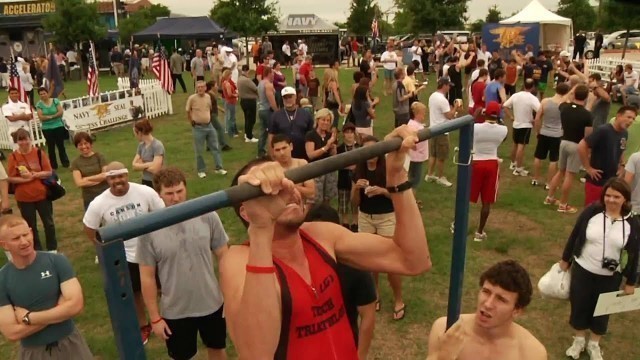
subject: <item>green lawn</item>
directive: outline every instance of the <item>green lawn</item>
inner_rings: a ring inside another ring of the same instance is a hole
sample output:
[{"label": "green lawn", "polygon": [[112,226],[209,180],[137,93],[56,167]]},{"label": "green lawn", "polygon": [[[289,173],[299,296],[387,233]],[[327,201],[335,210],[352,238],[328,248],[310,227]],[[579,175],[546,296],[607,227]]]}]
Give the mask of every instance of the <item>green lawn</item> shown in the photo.
[{"label": "green lawn", "polygon": [[[464,313],[475,311],[478,275],[491,264],[502,259],[515,258],[529,269],[534,286],[551,264],[559,259],[563,245],[576,216],[562,215],[542,204],[545,194],[543,188],[532,188],[527,178],[513,177],[507,168],[508,159],[503,165],[499,200],[491,215],[487,229],[489,239],[482,243],[468,242],[463,308]],[[446,189],[434,184],[422,183],[418,195],[425,205],[423,216],[433,260],[433,268],[429,273],[404,280],[404,298],[407,305],[407,317],[398,323],[391,320],[392,301],[387,282],[381,282],[383,310],[378,315],[376,331],[369,359],[425,359],[427,351],[427,337],[432,321],[446,313],[452,237],[448,227],[454,216],[455,188]],[[85,311],[75,320],[98,359],[118,359],[104,294],[100,269],[94,262],[95,251],[82,232],[82,207],[79,192],[73,185],[69,171],[63,169],[60,174],[69,194],[54,204],[60,250],[71,259],[84,289]],[[231,140],[233,150],[222,155],[229,175],[223,176],[210,174],[205,180],[196,178],[191,131],[185,118],[184,105],[187,95],[178,92],[173,98],[175,114],[152,120],[155,127],[154,135],[165,144],[167,164],[180,166],[187,173],[189,194],[192,198],[228,187],[234,173],[256,154],[256,144],[246,144],[241,137]],[[551,359],[563,359],[566,347],[570,346],[572,333],[568,323],[569,303],[541,298],[536,291],[533,301],[519,321],[546,345]],[[609,334],[601,343],[607,359],[640,359],[640,351],[636,346],[640,331],[637,324],[640,319],[637,312],[613,315]],[[129,126],[98,133],[95,148],[110,160],[118,160],[130,165],[137,145]],[[219,212],[232,243],[240,243],[247,237],[242,226],[229,208]],[[382,137],[392,126],[391,99],[385,97],[377,109],[376,134]],[[149,359],[167,359],[164,345],[158,338],[152,337],[146,348]],[[0,359],[15,359],[17,346],[0,339]],[[67,83],[67,94],[72,97],[86,94],[86,82]],[[344,96],[349,97],[352,70],[342,70],[340,77]],[[583,197],[581,185],[576,182],[571,200],[571,204],[581,204]],[[102,76],[100,80],[102,91],[116,88],[115,78]],[[474,231],[478,218],[479,207],[471,206],[469,233]],[[456,167],[449,161],[445,173],[452,182],[456,179]],[[512,143],[509,139],[500,149],[502,157],[507,158]],[[420,96],[425,103],[435,83],[432,76],[430,90]],[[527,164],[531,166],[533,146],[527,148]],[[242,130],[243,114],[238,109],[238,127]],[[69,144],[68,153],[74,158],[78,152]],[[133,173],[130,180],[139,181],[141,175]],[[382,91],[379,83],[374,91],[381,96]],[[453,133],[452,142],[457,145],[457,134]],[[210,171],[213,159],[206,157]]]}]

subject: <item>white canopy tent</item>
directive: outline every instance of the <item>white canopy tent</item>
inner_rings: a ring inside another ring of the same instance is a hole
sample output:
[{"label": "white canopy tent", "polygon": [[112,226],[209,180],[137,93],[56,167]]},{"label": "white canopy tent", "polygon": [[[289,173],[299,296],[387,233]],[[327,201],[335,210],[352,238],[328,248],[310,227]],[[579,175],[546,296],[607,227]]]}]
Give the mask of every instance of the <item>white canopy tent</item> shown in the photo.
[{"label": "white canopy tent", "polygon": [[501,24],[536,23],[540,24],[540,46],[545,50],[555,50],[559,47],[566,50],[573,33],[571,18],[565,18],[554,13],[546,8],[537,0],[532,0],[528,5],[515,15],[507,19],[500,21]]}]

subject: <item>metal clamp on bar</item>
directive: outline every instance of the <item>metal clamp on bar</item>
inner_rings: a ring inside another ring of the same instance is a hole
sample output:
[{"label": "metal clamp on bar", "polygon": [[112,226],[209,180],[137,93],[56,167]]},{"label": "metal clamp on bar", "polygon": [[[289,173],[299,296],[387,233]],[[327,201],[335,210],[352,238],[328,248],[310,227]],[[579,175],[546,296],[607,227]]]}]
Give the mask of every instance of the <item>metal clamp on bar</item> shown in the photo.
[{"label": "metal clamp on bar", "polygon": [[471,154],[467,163],[462,163],[458,162],[456,157],[459,152],[459,147],[455,147],[454,149],[453,162],[456,165],[466,166],[470,166],[471,162],[472,162],[473,158],[474,151],[472,149]]}]

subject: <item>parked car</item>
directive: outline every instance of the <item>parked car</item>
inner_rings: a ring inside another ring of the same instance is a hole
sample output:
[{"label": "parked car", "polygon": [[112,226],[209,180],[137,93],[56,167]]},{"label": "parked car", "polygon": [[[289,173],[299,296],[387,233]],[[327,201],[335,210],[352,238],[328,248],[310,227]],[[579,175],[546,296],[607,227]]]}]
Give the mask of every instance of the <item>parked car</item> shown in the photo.
[{"label": "parked car", "polygon": [[[617,31],[610,34],[604,36],[603,43],[603,48],[613,49],[622,47],[622,45],[616,45],[616,43],[620,44],[621,43],[623,44],[626,36],[626,29],[621,31]],[[629,43],[638,41],[637,39],[640,38],[640,30],[631,30],[629,33]],[[622,40],[621,42],[617,41]],[[635,41],[632,39],[636,39]]]},{"label": "parked car", "polygon": [[[630,49],[639,49],[640,47],[640,32],[634,35],[639,35],[637,36],[630,36],[628,40],[627,47],[625,48]],[[619,49],[623,49],[625,45],[626,40],[627,39],[623,38],[622,39],[618,39],[614,41],[611,45],[614,46],[611,48]]]}]

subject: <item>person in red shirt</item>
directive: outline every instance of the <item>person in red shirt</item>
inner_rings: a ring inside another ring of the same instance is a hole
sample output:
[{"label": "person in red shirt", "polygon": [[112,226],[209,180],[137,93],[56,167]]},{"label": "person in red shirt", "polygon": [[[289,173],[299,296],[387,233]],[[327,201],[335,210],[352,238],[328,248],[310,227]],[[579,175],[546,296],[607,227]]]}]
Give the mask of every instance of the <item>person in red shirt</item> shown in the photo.
[{"label": "person in red shirt", "polygon": [[359,61],[358,63],[359,55],[359,46],[360,46],[355,37],[354,37],[351,42],[351,55],[354,67],[359,67]]},{"label": "person in red shirt", "polygon": [[474,102],[474,106],[471,110],[471,115],[474,116],[476,123],[480,123],[484,122],[484,115],[482,115],[481,111],[485,106],[485,97],[484,95],[486,86],[486,82],[489,76],[488,70],[483,68],[479,70],[479,74],[477,79],[472,82],[471,87],[471,95]]},{"label": "person in red shirt", "polygon": [[236,213],[248,227],[249,246],[232,246],[221,262],[219,267],[228,329],[240,359],[253,359],[358,360],[358,355],[345,307],[337,270],[337,258],[342,263],[358,269],[406,275],[416,275],[428,270],[431,264],[424,224],[409,182],[404,160],[408,152],[418,141],[415,130],[410,130],[406,125],[395,129],[388,137],[401,137],[403,141],[400,149],[386,155],[386,183],[392,187],[372,189],[371,193],[386,194],[391,199],[397,220],[393,237],[387,238],[374,234],[354,233],[338,224],[326,222],[305,222],[305,202],[293,183],[284,177],[284,170],[279,163],[255,159],[238,172],[232,184],[245,183],[260,187],[264,196],[235,205]]},{"label": "person in red shirt", "polygon": [[232,137],[238,137],[238,131],[236,123],[236,105],[238,101],[238,92],[236,83],[231,79],[231,70],[227,70],[223,71],[222,78],[223,98],[225,113],[225,125],[227,134]]},{"label": "person in red shirt", "polygon": [[269,66],[271,66],[270,63],[273,57],[273,53],[272,51],[268,51],[264,56],[261,63],[257,66],[256,71],[256,80],[261,81],[263,77],[264,67]]},{"label": "person in red shirt", "polygon": [[312,56],[306,56],[304,62],[301,66],[299,72],[300,76],[301,96],[306,98],[308,95],[308,82],[310,78],[310,73],[313,69],[312,60]]},{"label": "person in red shirt", "polygon": [[505,89],[507,98],[516,93],[516,85],[518,78],[518,65],[516,59],[512,58],[508,64],[505,69],[506,74],[505,83]]}]

